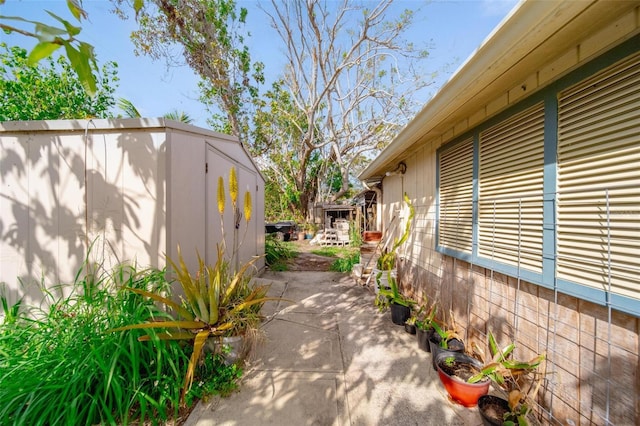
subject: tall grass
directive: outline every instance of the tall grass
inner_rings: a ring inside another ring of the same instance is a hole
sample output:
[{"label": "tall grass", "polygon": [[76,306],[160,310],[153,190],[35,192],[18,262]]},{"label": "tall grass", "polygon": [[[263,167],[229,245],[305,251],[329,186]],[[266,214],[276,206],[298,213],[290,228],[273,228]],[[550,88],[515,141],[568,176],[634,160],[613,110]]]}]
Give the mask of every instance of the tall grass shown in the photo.
[{"label": "tall grass", "polygon": [[50,291],[48,296],[50,307],[45,311],[35,312],[35,320],[23,314],[0,325],[0,424],[62,425],[125,424],[134,419],[161,422],[177,415],[181,388],[188,356],[188,348],[182,347],[176,342],[162,342],[155,337],[149,342],[139,342],[137,338],[148,331],[107,332],[113,328],[146,321],[153,316],[164,315],[151,302],[132,292],[119,290],[124,286],[157,291],[168,287],[163,271],[153,270],[136,271],[134,267],[121,267],[110,274],[77,276],[71,296],[56,299]]},{"label": "tall grass", "polygon": [[288,260],[296,256],[296,251],[291,243],[283,242],[277,240],[274,235],[267,235],[265,239],[265,262],[274,271],[287,271],[287,260]]}]

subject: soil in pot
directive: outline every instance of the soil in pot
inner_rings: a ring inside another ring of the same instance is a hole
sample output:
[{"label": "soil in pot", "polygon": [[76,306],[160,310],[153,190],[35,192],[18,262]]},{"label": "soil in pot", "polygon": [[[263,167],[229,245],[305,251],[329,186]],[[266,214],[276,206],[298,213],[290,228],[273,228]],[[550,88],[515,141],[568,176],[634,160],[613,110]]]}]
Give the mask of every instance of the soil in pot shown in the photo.
[{"label": "soil in pot", "polygon": [[436,362],[439,377],[452,400],[466,407],[473,407],[477,405],[479,397],[488,393],[489,388],[491,381],[487,378],[479,383],[467,383],[466,380],[481,370],[482,364],[477,360],[462,353],[445,351],[439,354],[436,358]]},{"label": "soil in pot", "polygon": [[440,345],[441,336],[434,332],[429,340],[430,351],[432,354],[432,366],[435,372],[437,370],[436,361],[436,357],[442,352],[464,352],[464,343],[457,339],[451,339],[447,342],[448,349],[443,349]]},{"label": "soil in pot", "polygon": [[504,415],[510,411],[508,403],[505,399],[492,395],[483,395],[478,400],[478,408],[484,424],[486,426],[502,426],[504,422]]},{"label": "soil in pot", "polygon": [[404,325],[406,321],[410,318],[411,312],[409,307],[393,303],[391,303],[390,306],[392,322],[397,325]]}]

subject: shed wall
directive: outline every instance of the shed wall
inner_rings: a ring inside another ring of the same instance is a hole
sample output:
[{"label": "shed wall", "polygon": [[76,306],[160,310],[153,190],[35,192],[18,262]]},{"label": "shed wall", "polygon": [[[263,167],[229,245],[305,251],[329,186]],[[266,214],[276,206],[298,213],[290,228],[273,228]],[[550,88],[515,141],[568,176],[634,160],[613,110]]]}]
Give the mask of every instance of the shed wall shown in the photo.
[{"label": "shed wall", "polygon": [[[215,262],[215,251],[209,254],[206,228],[212,223],[220,227],[217,209],[207,211],[207,193],[215,194],[216,186],[210,187],[206,178],[206,151],[213,146],[225,155],[225,164],[211,164],[211,176],[234,165],[250,175],[250,182],[243,182],[244,187],[251,187],[255,218],[245,238],[249,242],[241,253],[242,260],[264,253],[264,181],[249,156],[233,138],[178,123],[167,126],[163,120],[115,120],[20,122],[0,124],[1,173],[2,183],[0,202],[0,282],[6,283],[6,294],[11,304],[22,297],[26,306],[38,306],[43,299],[42,286],[61,295],[69,293],[73,287],[56,285],[72,283],[87,257],[87,245],[92,247],[88,258],[108,270],[118,263],[135,263],[140,267],[165,267],[165,253],[177,259],[177,244],[181,246],[187,265],[196,266],[196,250],[210,262]],[[262,259],[257,266],[265,265]]]}]

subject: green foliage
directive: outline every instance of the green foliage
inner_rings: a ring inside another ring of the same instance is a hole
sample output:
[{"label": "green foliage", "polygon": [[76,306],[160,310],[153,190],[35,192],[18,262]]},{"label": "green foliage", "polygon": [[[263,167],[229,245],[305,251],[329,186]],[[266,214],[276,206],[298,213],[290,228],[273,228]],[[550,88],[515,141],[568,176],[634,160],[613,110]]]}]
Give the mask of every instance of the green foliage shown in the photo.
[{"label": "green foliage", "polygon": [[6,324],[13,324],[17,321],[20,316],[20,311],[22,302],[22,298],[12,305],[9,305],[8,299],[6,296],[6,290],[5,283],[0,283],[0,303],[2,307],[3,323]]},{"label": "green foliage", "polygon": [[[174,51],[165,46],[175,43],[182,45],[184,58],[190,66],[202,79],[200,85],[201,99],[211,110],[214,121],[213,126],[217,129],[228,129],[230,134],[237,136],[242,143],[249,144],[249,124],[251,115],[249,107],[258,95],[258,85],[264,82],[262,63],[252,62],[245,39],[248,35],[244,29],[247,13],[246,7],[238,8],[234,0],[183,0],[154,2],[151,7],[143,7],[137,17],[140,28],[131,35],[138,53],[146,54],[155,59],[164,56],[171,63],[175,62]],[[115,0],[119,4],[125,1]]]},{"label": "green foliage", "polygon": [[266,253],[265,262],[273,271],[287,271],[287,266],[286,261],[296,256],[296,252],[292,243],[279,241],[276,239],[274,234],[266,235],[265,242],[265,255]]},{"label": "green foliage", "polygon": [[[161,342],[154,333],[137,330],[130,332],[106,333],[109,329],[137,323],[165,315],[150,301],[128,291],[121,291],[122,287],[162,291],[168,288],[163,271],[151,270],[137,271],[131,266],[118,268],[108,274],[98,275],[91,273],[79,274],[69,297],[53,298],[54,291],[44,290],[51,307],[45,311],[35,311],[37,319],[30,319],[21,313],[17,319],[0,325],[0,424],[67,424],[72,425],[125,424],[135,420],[156,422],[167,420],[177,415],[179,404],[179,392],[188,360],[184,347],[176,342]],[[138,337],[149,336],[150,343],[138,343]]]},{"label": "green foliage", "polygon": [[187,406],[191,406],[194,400],[199,399],[206,400],[213,395],[227,396],[233,392],[238,388],[238,383],[243,373],[242,368],[236,364],[225,364],[223,355],[217,354],[207,354],[203,359],[202,363],[198,365],[195,375],[194,383],[186,397],[186,401]]},{"label": "green foliage", "polygon": [[327,247],[320,247],[322,248],[312,250],[311,253],[314,254],[321,256],[328,257],[338,257],[339,254],[344,252],[345,250],[341,248],[337,247],[325,246]]},{"label": "green foliage", "polygon": [[[47,57],[63,46],[71,67],[76,74],[77,79],[87,93],[92,97],[98,90],[98,84],[94,72],[98,69],[92,45],[76,39],[81,31],[81,27],[75,25],[51,12],[46,11],[56,22],[57,27],[50,24],[26,19],[19,17],[0,16],[0,29],[7,33],[15,32],[28,37],[36,38],[38,42],[29,54],[28,59],[28,65],[32,66],[42,59]],[[80,0],[66,0],[67,7],[72,16],[79,22],[87,18],[86,12],[82,9]],[[34,30],[30,31],[20,27],[25,24],[34,25]],[[141,0],[134,0],[134,10],[139,11]],[[0,4],[5,2],[1,0]]]},{"label": "green foliage", "polygon": [[[132,288],[128,288],[132,292],[149,298],[160,303],[173,310],[178,319],[162,316],[138,323],[114,328],[112,332],[158,328],[168,330],[157,335],[160,340],[181,340],[193,342],[193,351],[189,360],[182,391],[183,400],[191,387],[194,377],[196,367],[200,361],[207,338],[214,336],[228,336],[245,335],[248,329],[257,328],[260,321],[260,311],[265,301],[281,299],[266,297],[269,285],[250,285],[248,272],[257,258],[245,263],[237,272],[233,272],[219,245],[216,265],[208,266],[198,254],[198,269],[195,274],[189,271],[179,250],[178,264],[167,258],[176,276],[176,280],[185,296],[182,307],[161,292]],[[138,340],[150,340],[149,336],[141,336]]]},{"label": "green foliage", "polygon": [[425,304],[423,304],[417,314],[415,322],[416,328],[423,330],[428,330],[433,327],[435,317],[437,310],[437,305],[434,303],[428,313],[422,316],[423,309],[424,311]]},{"label": "green foliage", "polygon": [[375,302],[376,305],[381,312],[386,310],[390,304],[395,304],[405,306],[410,308],[416,304],[416,301],[400,293],[396,278],[392,276],[390,271],[383,271],[378,273],[376,279],[379,284],[381,274],[387,274],[388,281],[390,285],[390,288],[385,288],[379,285],[379,292],[376,297]]},{"label": "green foliage", "polygon": [[5,43],[0,43],[0,121],[88,118],[94,117],[105,118],[112,116],[109,111],[115,104],[114,94],[118,81],[116,64],[111,61],[101,68],[94,95],[92,97],[73,70],[68,60],[62,56],[55,61],[50,58],[37,65],[31,64],[27,56],[27,51],[19,47],[8,48]]},{"label": "green foliage", "polygon": [[350,221],[349,231],[350,243],[352,247],[361,247],[363,242],[361,230],[358,224],[354,221]]},{"label": "green foliage", "polygon": [[351,272],[355,264],[359,263],[360,259],[360,255],[359,251],[351,250],[347,252],[345,257],[340,257],[333,262],[330,267],[331,271],[344,272]]}]

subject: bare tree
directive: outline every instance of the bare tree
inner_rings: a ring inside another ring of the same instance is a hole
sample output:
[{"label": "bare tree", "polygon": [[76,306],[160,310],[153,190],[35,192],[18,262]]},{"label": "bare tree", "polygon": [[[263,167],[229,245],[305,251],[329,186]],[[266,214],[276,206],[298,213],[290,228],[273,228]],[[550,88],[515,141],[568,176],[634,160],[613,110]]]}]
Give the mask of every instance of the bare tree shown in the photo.
[{"label": "bare tree", "polygon": [[369,8],[372,3],[358,4],[349,0],[339,3],[316,0],[282,2],[277,0],[272,0],[270,9],[263,8],[284,44],[287,63],[283,83],[290,94],[293,103],[304,118],[304,123],[295,123],[300,137],[294,146],[298,167],[295,174],[295,184],[300,194],[300,208],[306,211],[307,203],[314,201],[305,194],[305,188],[308,184],[309,161],[314,153],[320,153],[325,159],[325,166],[317,178],[322,182],[327,182],[330,172],[338,170],[342,178],[340,188],[331,192],[327,185],[318,187],[320,197],[335,200],[349,190],[349,177],[354,167],[359,167],[377,150],[385,146],[417,110],[413,95],[430,83],[413,66],[428,55],[401,38],[412,22],[413,12],[406,10],[390,19],[392,0],[383,0]]}]

